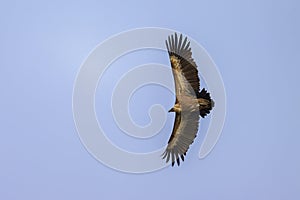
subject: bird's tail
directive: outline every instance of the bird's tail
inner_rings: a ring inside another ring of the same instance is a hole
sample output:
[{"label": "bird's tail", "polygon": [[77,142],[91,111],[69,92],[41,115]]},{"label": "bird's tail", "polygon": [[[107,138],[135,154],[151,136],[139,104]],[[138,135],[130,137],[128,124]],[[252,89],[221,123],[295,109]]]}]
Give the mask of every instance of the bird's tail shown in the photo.
[{"label": "bird's tail", "polygon": [[214,106],[214,102],[211,98],[209,93],[203,88],[200,93],[199,93],[197,97],[198,99],[200,115],[203,119],[207,114],[209,114],[212,109]]}]

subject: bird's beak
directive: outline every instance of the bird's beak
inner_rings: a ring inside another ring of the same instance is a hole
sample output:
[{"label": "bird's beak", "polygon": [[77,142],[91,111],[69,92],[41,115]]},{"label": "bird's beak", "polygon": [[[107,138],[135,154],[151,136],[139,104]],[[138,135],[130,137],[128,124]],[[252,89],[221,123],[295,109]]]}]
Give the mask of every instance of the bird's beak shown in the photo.
[{"label": "bird's beak", "polygon": [[174,112],[174,108],[172,108],[167,112]]}]

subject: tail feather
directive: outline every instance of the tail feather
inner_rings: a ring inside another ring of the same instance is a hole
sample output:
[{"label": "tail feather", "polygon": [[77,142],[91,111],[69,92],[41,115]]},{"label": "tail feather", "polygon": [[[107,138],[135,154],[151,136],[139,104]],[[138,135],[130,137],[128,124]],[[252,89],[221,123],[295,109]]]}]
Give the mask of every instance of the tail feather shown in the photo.
[{"label": "tail feather", "polygon": [[208,104],[203,106],[204,105],[200,105],[199,109],[200,111],[200,115],[203,119],[207,114],[209,114],[212,109],[214,106],[214,102],[211,98],[209,93],[203,88],[198,95],[197,98],[199,99],[203,98],[202,99],[208,100]]}]

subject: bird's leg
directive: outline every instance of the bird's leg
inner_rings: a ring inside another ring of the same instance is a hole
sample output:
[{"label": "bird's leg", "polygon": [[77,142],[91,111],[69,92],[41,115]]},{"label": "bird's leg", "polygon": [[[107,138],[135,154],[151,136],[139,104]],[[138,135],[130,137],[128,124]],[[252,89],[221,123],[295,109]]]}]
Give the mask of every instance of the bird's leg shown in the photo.
[{"label": "bird's leg", "polygon": [[199,106],[200,116],[204,118],[207,114],[209,114],[212,108],[213,106],[214,108],[214,101],[210,99],[211,100],[209,100],[202,98],[198,98],[198,102]]},{"label": "bird's leg", "polygon": [[198,101],[200,108],[203,107],[205,108],[206,107],[210,105],[212,103],[208,100],[203,98],[198,98]]}]

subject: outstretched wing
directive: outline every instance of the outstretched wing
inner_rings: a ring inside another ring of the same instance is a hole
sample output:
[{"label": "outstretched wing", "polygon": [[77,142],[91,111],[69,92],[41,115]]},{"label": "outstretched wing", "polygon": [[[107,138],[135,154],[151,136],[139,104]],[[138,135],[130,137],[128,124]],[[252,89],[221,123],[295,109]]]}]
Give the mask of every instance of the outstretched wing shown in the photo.
[{"label": "outstretched wing", "polygon": [[199,79],[198,74],[197,66],[192,57],[192,54],[190,46],[190,42],[188,42],[187,37],[183,38],[182,34],[178,37],[176,32],[175,34],[168,37],[168,40],[166,40],[166,45],[168,50],[170,61],[172,66],[172,70],[175,83],[175,87],[176,95],[194,95],[192,96],[198,95],[199,91],[200,83]]},{"label": "outstretched wing", "polygon": [[199,112],[195,111],[196,112],[186,112],[176,113],[175,121],[174,124],[172,134],[168,142],[168,143],[167,147],[165,151],[162,155],[163,159],[167,158],[166,159],[166,163],[167,161],[168,163],[171,158],[172,164],[173,167],[176,160],[177,163],[179,167],[180,163],[180,157],[182,161],[184,161],[184,157],[189,148],[189,147],[193,142],[195,138],[198,131],[199,121]]}]

